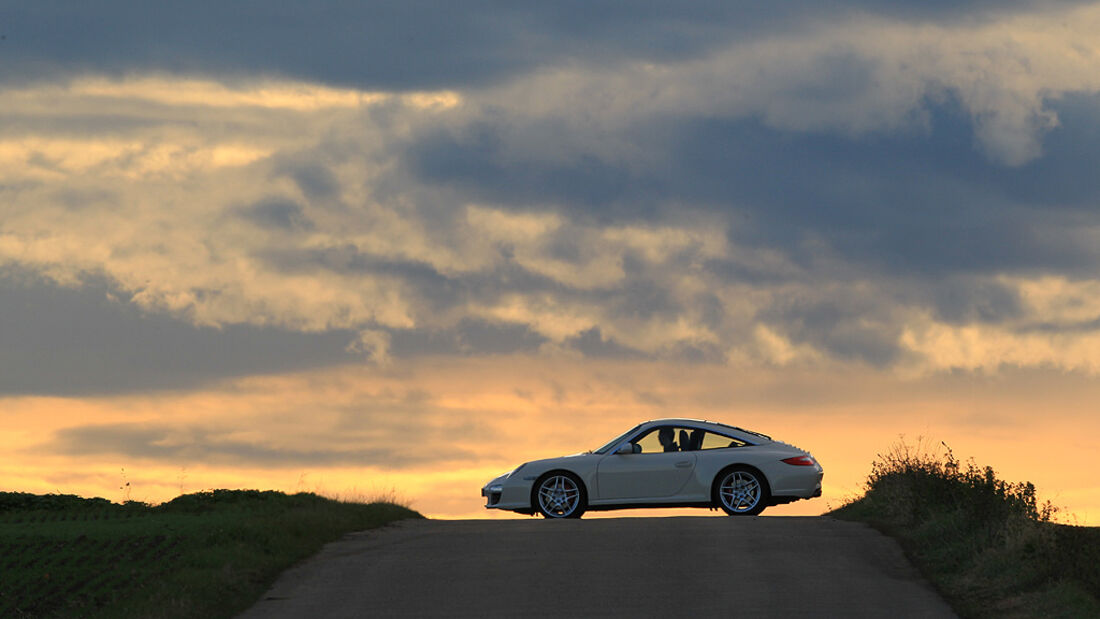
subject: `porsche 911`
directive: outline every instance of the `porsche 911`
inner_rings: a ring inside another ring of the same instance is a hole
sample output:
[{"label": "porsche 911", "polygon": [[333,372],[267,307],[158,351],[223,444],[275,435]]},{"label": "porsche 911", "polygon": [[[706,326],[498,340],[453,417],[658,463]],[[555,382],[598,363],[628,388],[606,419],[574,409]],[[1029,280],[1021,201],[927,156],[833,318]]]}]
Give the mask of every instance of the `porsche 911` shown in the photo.
[{"label": "porsche 911", "polygon": [[809,452],[763,434],[716,422],[688,419],[659,419],[641,423],[597,449],[569,456],[528,462],[490,481],[481,489],[488,509],[498,509],[553,518],[578,518],[588,510],[670,507],[699,507],[724,510],[729,516],[757,515],[767,507],[820,496],[823,468]]}]

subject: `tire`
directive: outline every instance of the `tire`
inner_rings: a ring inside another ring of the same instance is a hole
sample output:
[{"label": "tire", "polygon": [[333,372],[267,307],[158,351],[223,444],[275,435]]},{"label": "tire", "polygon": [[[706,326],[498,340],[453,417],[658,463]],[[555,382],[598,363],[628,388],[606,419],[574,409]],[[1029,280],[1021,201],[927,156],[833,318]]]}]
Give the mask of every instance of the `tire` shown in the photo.
[{"label": "tire", "polygon": [[531,499],[533,509],[547,518],[580,518],[587,506],[587,494],[583,484],[576,476],[571,473],[563,471],[553,471],[542,476],[534,486]]},{"label": "tire", "polygon": [[723,470],[715,479],[712,491],[713,502],[731,516],[758,515],[767,507],[770,500],[770,490],[766,479],[758,470],[745,466],[735,466]]}]

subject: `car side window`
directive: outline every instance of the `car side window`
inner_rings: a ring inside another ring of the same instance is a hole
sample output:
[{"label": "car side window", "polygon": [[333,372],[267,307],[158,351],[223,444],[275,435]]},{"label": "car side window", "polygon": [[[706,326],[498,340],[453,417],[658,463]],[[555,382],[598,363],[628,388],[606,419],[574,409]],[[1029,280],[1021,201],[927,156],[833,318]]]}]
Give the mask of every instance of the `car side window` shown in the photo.
[{"label": "car side window", "polygon": [[658,429],[655,428],[633,442],[635,444],[641,447],[641,453],[645,454],[654,453],[662,453],[664,449],[660,442]]},{"label": "car side window", "polygon": [[681,432],[688,432],[692,430],[671,426],[662,426],[651,430],[644,435],[631,442],[641,447],[642,454],[687,451],[691,449],[691,440],[683,440],[686,435]]},{"label": "car side window", "polygon": [[732,447],[742,447],[748,444],[741,440],[711,432],[706,432],[703,437],[701,446],[700,448],[704,450],[709,449],[716,449]]}]

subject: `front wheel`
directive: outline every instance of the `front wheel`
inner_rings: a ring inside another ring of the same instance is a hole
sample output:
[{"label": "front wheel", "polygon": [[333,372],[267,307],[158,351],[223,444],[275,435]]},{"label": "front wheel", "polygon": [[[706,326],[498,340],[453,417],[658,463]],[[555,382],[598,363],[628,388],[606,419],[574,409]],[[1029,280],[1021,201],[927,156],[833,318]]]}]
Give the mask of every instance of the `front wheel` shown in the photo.
[{"label": "front wheel", "polygon": [[586,493],[580,481],[570,473],[562,472],[555,472],[545,476],[536,483],[532,498],[533,505],[545,518],[579,518],[585,510],[587,501]]},{"label": "front wheel", "polygon": [[737,467],[722,472],[716,480],[714,491],[716,503],[730,515],[756,515],[762,512],[766,506],[770,494],[766,479],[757,471],[743,467]]}]

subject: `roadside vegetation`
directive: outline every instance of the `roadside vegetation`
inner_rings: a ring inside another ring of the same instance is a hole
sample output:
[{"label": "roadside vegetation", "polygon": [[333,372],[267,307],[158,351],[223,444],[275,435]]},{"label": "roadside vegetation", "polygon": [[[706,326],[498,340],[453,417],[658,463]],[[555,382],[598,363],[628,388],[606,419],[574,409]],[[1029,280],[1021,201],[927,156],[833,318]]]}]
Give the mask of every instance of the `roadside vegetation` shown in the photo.
[{"label": "roadside vegetation", "polygon": [[1010,617],[1100,617],[1100,528],[1065,525],[1053,522],[1057,510],[1048,502],[1040,503],[1031,482],[1011,483],[998,479],[992,467],[977,467],[971,459],[964,467],[947,447],[944,452],[930,450],[919,442],[915,447],[901,442],[874,462],[863,496],[828,514],[837,518],[866,522],[898,540],[913,561],[963,618]]},{"label": "roadside vegetation", "polygon": [[322,546],[349,532],[377,527],[401,519],[422,517],[416,511],[388,502],[364,503],[341,502],[306,493],[287,495],[281,492],[249,490],[214,490],[180,496],[157,507],[133,501],[120,504],[68,495],[38,495],[0,491],[0,617],[231,617],[252,605],[285,569],[319,551]]}]

